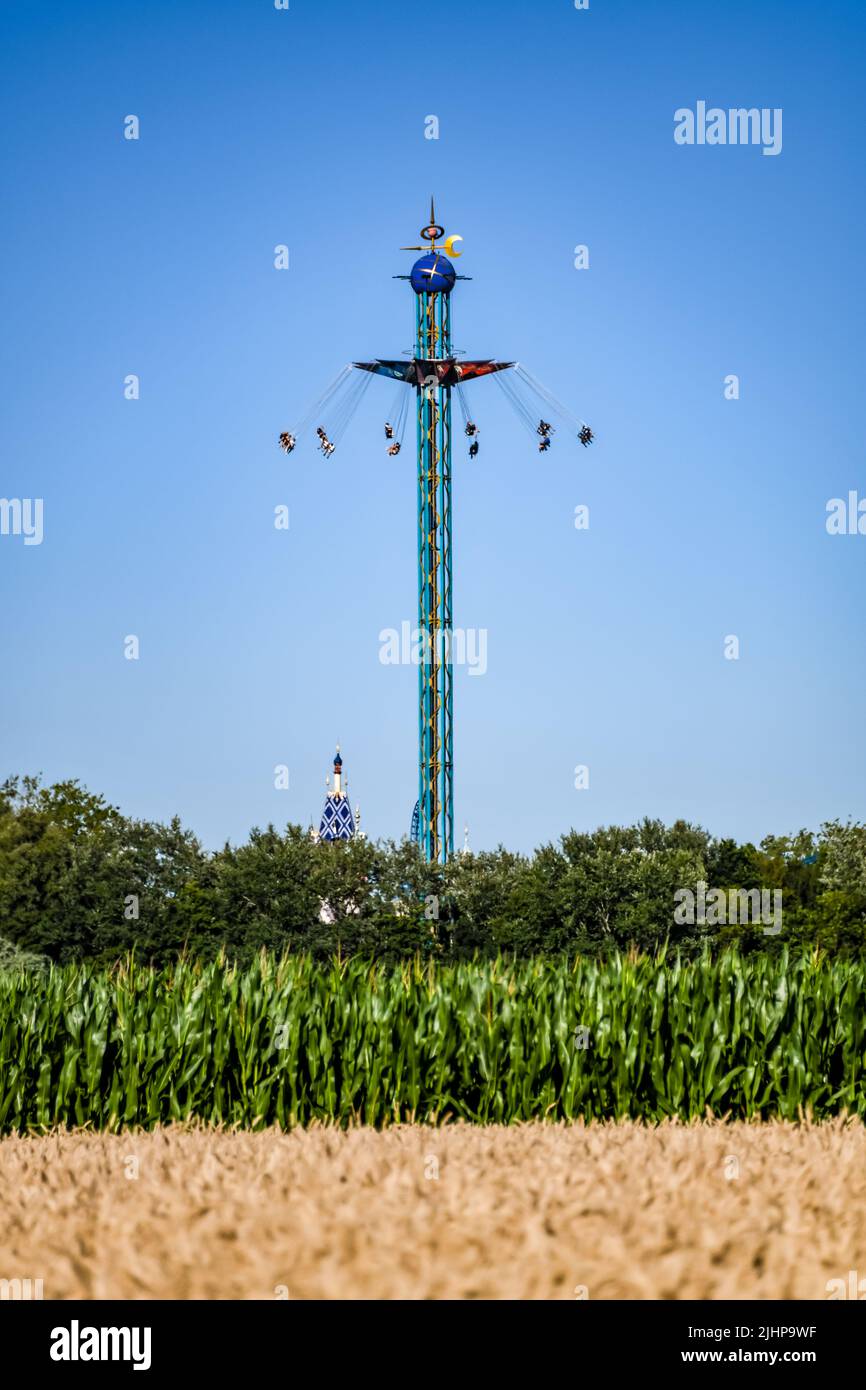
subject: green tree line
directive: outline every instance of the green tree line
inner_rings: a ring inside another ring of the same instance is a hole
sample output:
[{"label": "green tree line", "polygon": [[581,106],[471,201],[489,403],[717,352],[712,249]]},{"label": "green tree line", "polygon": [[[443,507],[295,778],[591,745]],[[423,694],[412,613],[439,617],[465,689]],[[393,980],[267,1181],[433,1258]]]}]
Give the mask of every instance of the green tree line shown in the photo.
[{"label": "green tree line", "polygon": [[[424,864],[415,846],[405,841],[316,844],[301,826],[254,828],[245,843],[209,853],[176,817],[168,824],[132,819],[73,780],[44,787],[36,777],[11,777],[0,788],[0,966],[16,961],[95,961],[107,965],[133,951],[139,960],[165,964],[181,954],[210,961],[223,949],[231,958],[247,962],[263,947],[276,952],[303,951],[321,959],[337,953],[392,961],[421,954],[456,961],[478,955],[599,954],[630,947],[650,953],[667,943],[685,952],[735,943],[744,952],[807,945],[844,955],[866,952],[866,825],[835,822],[787,836],[768,836],[757,846],[714,837],[699,826],[646,819],[640,825],[568,832],[526,856],[503,849],[459,855],[446,867]],[[782,891],[782,919],[779,934],[768,934],[759,922],[677,921],[676,893],[700,885],[712,889]]]}]

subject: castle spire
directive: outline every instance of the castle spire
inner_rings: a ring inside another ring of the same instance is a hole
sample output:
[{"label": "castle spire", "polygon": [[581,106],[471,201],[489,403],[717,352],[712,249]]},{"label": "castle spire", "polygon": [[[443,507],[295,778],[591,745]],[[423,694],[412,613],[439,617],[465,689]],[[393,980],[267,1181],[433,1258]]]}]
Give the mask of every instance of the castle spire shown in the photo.
[{"label": "castle spire", "polygon": [[330,785],[330,778],[326,779],[327,793],[318,833],[315,839],[327,841],[355,839],[358,834],[358,818],[353,815],[350,803],[346,793],[347,781],[343,773],[343,762],[338,742],[333,763],[333,789]]}]

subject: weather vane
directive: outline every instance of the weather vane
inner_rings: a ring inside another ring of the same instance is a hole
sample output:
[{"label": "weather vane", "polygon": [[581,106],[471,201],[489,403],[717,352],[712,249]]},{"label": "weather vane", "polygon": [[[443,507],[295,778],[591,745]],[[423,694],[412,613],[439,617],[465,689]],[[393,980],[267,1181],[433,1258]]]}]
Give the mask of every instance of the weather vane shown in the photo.
[{"label": "weather vane", "polygon": [[[431,210],[430,221],[420,232],[421,237],[430,244],[430,251],[434,254],[437,250],[437,241],[442,241],[442,251],[446,256],[458,257],[464,253],[455,249],[454,243],[463,241],[463,237],[456,234],[449,235],[445,240],[445,229],[435,221],[434,200],[431,196]],[[401,250],[420,251],[428,250],[426,246],[405,246]]]}]

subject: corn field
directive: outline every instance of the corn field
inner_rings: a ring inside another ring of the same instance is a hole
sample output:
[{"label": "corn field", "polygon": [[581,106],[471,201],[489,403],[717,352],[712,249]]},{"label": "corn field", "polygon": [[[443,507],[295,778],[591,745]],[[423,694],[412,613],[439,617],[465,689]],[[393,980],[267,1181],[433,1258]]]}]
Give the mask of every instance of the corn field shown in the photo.
[{"label": "corn field", "polygon": [[484,962],[447,966],[415,964],[384,968],[353,960],[321,965],[303,956],[263,957],[243,971],[220,962],[155,970],[131,962],[107,972],[84,965],[0,972],[0,1134],[80,1125],[110,1130],[190,1119],[248,1127],[305,1125],[313,1121],[383,1125],[397,1121],[503,1123],[536,1119],[702,1117],[706,1114],[793,1119],[808,1109],[816,1119],[846,1111],[866,1116],[866,965],[808,955],[740,958],[734,952],[690,961],[620,955],[607,960]]}]

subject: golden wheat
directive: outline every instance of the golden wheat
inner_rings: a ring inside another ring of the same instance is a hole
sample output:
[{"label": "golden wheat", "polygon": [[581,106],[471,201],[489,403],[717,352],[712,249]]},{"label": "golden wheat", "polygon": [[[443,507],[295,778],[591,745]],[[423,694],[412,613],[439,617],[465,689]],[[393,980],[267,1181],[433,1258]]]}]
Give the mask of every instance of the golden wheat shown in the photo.
[{"label": "golden wheat", "polygon": [[0,1278],[43,1279],[44,1298],[298,1299],[431,1298],[600,1299],[826,1299],[828,1281],[866,1268],[866,1132],[859,1120],[811,1126],[785,1123],[609,1124],[363,1128],[249,1132],[170,1128],[116,1135],[77,1132],[0,1141]]}]

